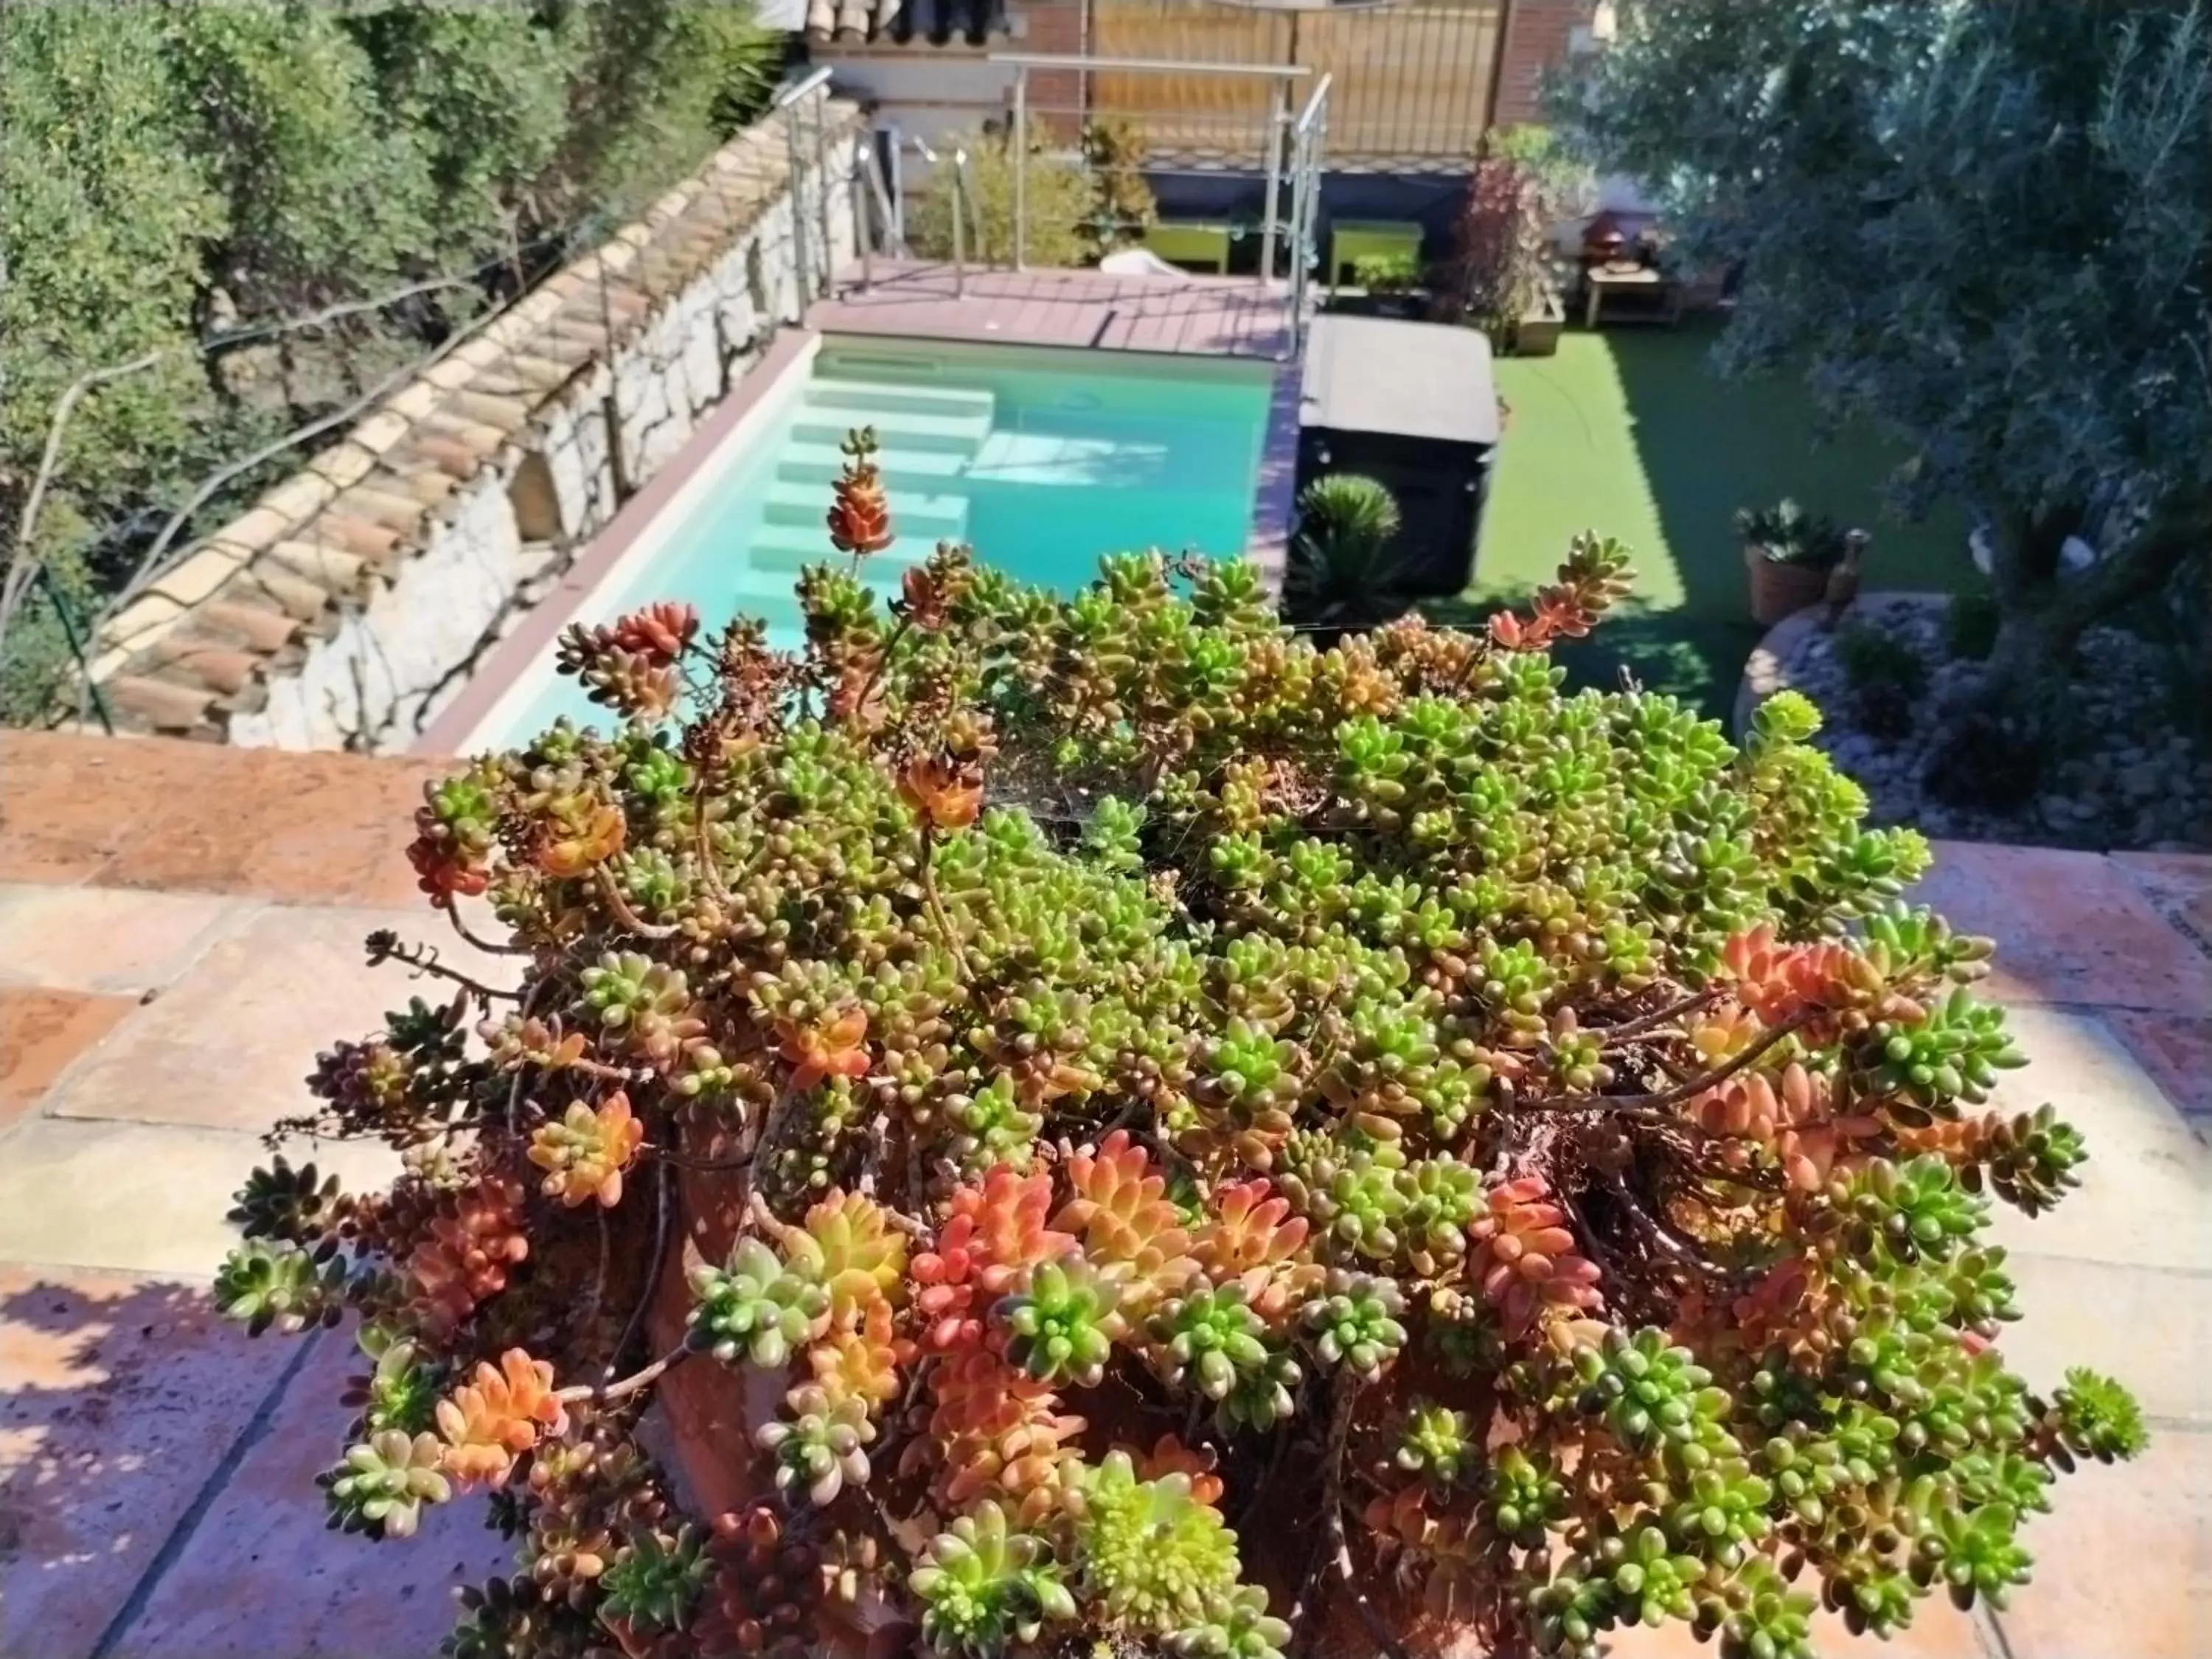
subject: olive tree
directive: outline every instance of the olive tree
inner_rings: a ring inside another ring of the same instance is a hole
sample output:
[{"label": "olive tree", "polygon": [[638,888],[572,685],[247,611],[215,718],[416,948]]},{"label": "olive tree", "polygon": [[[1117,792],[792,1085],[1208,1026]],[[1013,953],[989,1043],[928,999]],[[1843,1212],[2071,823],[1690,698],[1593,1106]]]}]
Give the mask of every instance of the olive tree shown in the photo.
[{"label": "olive tree", "polygon": [[[1664,204],[1692,256],[1741,262],[1742,302],[1721,349],[1724,368],[1801,363],[1831,413],[1873,418],[1911,447],[1897,492],[1907,509],[1946,496],[1965,501],[1987,525],[2002,622],[1988,687],[1992,699],[2010,702],[2042,666],[2063,660],[2085,628],[2161,589],[2212,537],[2212,17],[2200,3],[2017,4],[1972,0],[1627,0],[1614,44],[1561,96],[1582,146],[1603,167],[1641,179]],[[2078,577],[2064,570],[2064,544],[2080,535],[2102,556]]]}]

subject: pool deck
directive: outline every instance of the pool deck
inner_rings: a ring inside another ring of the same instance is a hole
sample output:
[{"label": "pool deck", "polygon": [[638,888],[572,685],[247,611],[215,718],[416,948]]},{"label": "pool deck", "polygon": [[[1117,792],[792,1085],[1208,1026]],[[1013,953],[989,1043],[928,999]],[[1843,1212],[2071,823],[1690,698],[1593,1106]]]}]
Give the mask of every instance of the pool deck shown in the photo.
[{"label": "pool deck", "polygon": [[[961,298],[950,266],[877,261],[872,283],[863,289],[856,268],[843,273],[838,295],[811,307],[802,326],[785,329],[690,438],[592,538],[556,585],[485,654],[468,681],[410,746],[416,754],[450,754],[463,750],[507,690],[550,654],[559,635],[679,491],[787,374],[802,373],[812,344],[826,335],[866,335],[1002,346],[1039,346],[1275,362],[1288,343],[1283,298],[1249,281],[1195,276],[1121,276],[1090,270],[969,270]],[[1295,487],[1301,382],[1297,362],[1279,362],[1256,478],[1251,527],[1245,551],[1273,589],[1279,586],[1286,559]]]},{"label": "pool deck", "polygon": [[884,334],[945,341],[1046,345],[1179,355],[1224,356],[1282,361],[1291,349],[1285,300],[1282,291],[1248,278],[1111,275],[1092,270],[969,270],[963,288],[951,265],[878,260],[871,285],[860,287],[857,270],[848,271],[839,295],[814,307],[808,325],[825,333]]}]

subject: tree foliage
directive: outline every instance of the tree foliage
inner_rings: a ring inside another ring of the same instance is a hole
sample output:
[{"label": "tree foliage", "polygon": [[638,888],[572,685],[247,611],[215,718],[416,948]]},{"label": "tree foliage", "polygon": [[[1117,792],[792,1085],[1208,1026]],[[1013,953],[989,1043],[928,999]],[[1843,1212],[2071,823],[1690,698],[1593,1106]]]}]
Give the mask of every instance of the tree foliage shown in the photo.
[{"label": "tree foliage", "polygon": [[[1743,301],[1722,349],[1730,365],[1808,364],[1813,387],[1836,414],[1869,416],[1908,441],[1915,457],[1898,482],[1906,503],[1960,498],[1990,522],[2003,621],[1992,684],[2003,688],[2033,665],[2062,659],[2087,623],[2158,589],[2212,533],[2212,15],[2196,3],[2030,5],[1854,0],[1633,0],[1621,9],[1621,35],[1572,101],[1579,137],[1602,165],[1645,179],[1660,191],[1692,256],[1744,263]],[[2062,575],[2063,543],[2076,532],[2098,538],[2106,556],[2078,581]]]},{"label": "tree foliage", "polygon": [[[475,302],[465,293],[285,343],[280,400],[228,349],[202,359],[196,343],[340,301],[368,299],[415,280],[456,274],[480,283],[483,296],[639,210],[764,106],[782,61],[783,40],[728,0],[495,0],[461,7],[414,0],[341,9],[302,0],[127,0],[124,4],[13,6],[0,26],[0,548],[11,549],[58,398],[81,374],[155,351],[167,353],[153,369],[102,386],[76,408],[39,529],[40,551],[71,605],[88,608],[128,570],[135,550],[213,466],[262,442],[285,413],[323,406],[360,376],[358,360],[404,361]],[[9,636],[0,672],[0,719],[34,717],[64,658],[58,617],[43,593]],[[319,359],[301,381],[289,371],[295,353]]]}]

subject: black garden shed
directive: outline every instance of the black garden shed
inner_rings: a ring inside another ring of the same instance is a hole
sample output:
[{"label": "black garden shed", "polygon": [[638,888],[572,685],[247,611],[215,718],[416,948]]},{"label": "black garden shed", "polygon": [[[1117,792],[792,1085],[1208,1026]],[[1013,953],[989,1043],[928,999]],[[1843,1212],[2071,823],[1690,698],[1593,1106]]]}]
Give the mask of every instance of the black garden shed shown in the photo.
[{"label": "black garden shed", "polygon": [[1501,432],[1489,342],[1478,330],[1463,326],[1383,318],[1323,314],[1312,322],[1303,375],[1297,480],[1301,490],[1312,479],[1334,473],[1366,474],[1389,488],[1404,517],[1400,547],[1407,591],[1426,595],[1455,593],[1470,580],[1491,467]]}]

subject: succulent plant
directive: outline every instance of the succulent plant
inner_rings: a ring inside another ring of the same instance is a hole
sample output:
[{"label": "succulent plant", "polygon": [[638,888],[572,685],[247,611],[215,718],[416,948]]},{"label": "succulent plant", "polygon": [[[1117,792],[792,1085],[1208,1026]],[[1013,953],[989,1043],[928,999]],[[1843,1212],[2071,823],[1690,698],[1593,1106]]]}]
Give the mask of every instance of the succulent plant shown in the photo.
[{"label": "succulent plant", "polygon": [[702,1263],[693,1266],[689,1278],[693,1297],[688,1340],[726,1364],[746,1362],[772,1371],[784,1366],[798,1349],[827,1332],[830,1316],[830,1294],[814,1271],[793,1271],[761,1240],[747,1235],[738,1240],[725,1268]]},{"label": "succulent plant", "polygon": [[908,1579],[908,1587],[922,1604],[921,1632],[936,1651],[994,1659],[1012,1643],[1034,1643],[1046,1620],[1074,1620],[1077,1606],[1052,1561],[1047,1542],[1036,1534],[1011,1529],[999,1504],[986,1499],[932,1540]]},{"label": "succulent plant", "polygon": [[325,1478],[332,1524],[349,1531],[365,1530],[384,1537],[407,1538],[416,1533],[423,1505],[447,1501],[453,1488],[442,1466],[447,1449],[434,1435],[392,1429],[374,1432],[367,1441],[348,1448],[341,1466]]},{"label": "succulent plant", "polygon": [[1000,1300],[994,1316],[1006,1332],[1008,1361],[1039,1381],[1068,1380],[1085,1387],[1097,1383],[1122,1324],[1116,1285],[1079,1257],[1073,1268],[1048,1261],[1031,1269],[1022,1289]]},{"label": "succulent plant", "polygon": [[295,1243],[254,1237],[232,1250],[218,1269],[214,1287],[215,1301],[227,1316],[245,1322],[250,1334],[258,1335],[272,1328],[287,1333],[337,1323],[345,1311],[346,1265],[327,1243],[311,1252]]},{"label": "succulent plant", "polygon": [[623,1547],[600,1578],[604,1615],[638,1632],[681,1631],[690,1622],[711,1564],[688,1528],[670,1539],[651,1531],[641,1532]]},{"label": "succulent plant", "polygon": [[572,1103],[561,1119],[544,1124],[533,1133],[528,1154],[530,1161],[545,1172],[542,1190],[567,1206],[593,1202],[610,1209],[621,1201],[624,1171],[635,1156],[644,1133],[623,1092],[618,1090],[594,1107],[580,1102]]},{"label": "succulent plant", "polygon": [[777,1490],[801,1496],[819,1508],[829,1505],[847,1486],[865,1486],[872,1472],[865,1448],[875,1437],[865,1400],[835,1396],[818,1382],[793,1389],[787,1397],[787,1418],[764,1424],[757,1434],[757,1443],[775,1458]]},{"label": "succulent plant", "polygon": [[342,1219],[338,1181],[335,1175],[318,1178],[318,1170],[312,1162],[295,1169],[279,1153],[268,1166],[253,1169],[235,1196],[234,1206],[226,1217],[248,1239],[264,1237],[298,1243],[317,1242]]},{"label": "succulent plant", "polygon": [[1238,1589],[1237,1539],[1217,1510],[1193,1498],[1189,1476],[1177,1474],[1147,1480],[1139,1479],[1126,1452],[1111,1452],[1086,1476],[1080,1488],[1075,1532],[1085,1589],[1100,1598],[1107,1616],[1139,1632],[1168,1638],[1204,1619]]},{"label": "succulent plant", "polygon": [[532,1358],[525,1350],[511,1349],[502,1354],[499,1366],[480,1362],[470,1381],[454,1389],[435,1408],[437,1431],[447,1445],[444,1469],[463,1485],[505,1486],[518,1457],[533,1449],[542,1436],[561,1434],[567,1425],[567,1411],[553,1389],[551,1364]]},{"label": "succulent plant", "polygon": [[[2081,1370],[2039,1397],[1991,1345],[2021,1297],[1986,1224],[1994,1202],[2039,1214],[2079,1180],[2087,1147],[2058,1111],[1991,1112],[1991,1085],[2020,1059],[1999,1011],[1977,994],[1990,950],[1900,901],[1931,855],[1916,834],[1865,826],[1866,797],[1809,744],[1818,713],[1793,694],[1765,702],[1740,744],[1677,701],[1641,689],[1569,693],[1547,648],[1589,632],[1626,591],[1626,550],[1583,536],[1529,605],[1465,631],[1407,618],[1325,647],[1283,627],[1251,568],[1136,554],[1066,596],[1025,586],[950,545],[911,567],[889,609],[843,560],[801,576],[802,650],[664,605],[565,634],[558,656],[605,716],[473,761],[426,790],[409,856],[433,908],[481,896],[521,969],[512,1000],[381,933],[369,951],[447,986],[318,1060],[302,1127],[378,1139],[404,1160],[389,1188],[351,1194],[281,1163],[246,1179],[217,1297],[250,1327],[296,1328],[359,1312],[374,1367],[345,1393],[358,1424],[326,1484],[338,1523],[397,1534],[444,1484],[486,1488],[520,1569],[469,1595],[449,1652],[471,1659],[818,1652],[825,1599],[876,1595],[939,1652],[993,1654],[1030,1640],[1201,1659],[1275,1659],[1350,1610],[1391,1632],[1462,1623],[1494,1644],[1583,1656],[1625,1624],[1686,1620],[1735,1659],[1801,1659],[1816,1606],[1856,1630],[1894,1633],[1926,1593],[1996,1600],[2025,1580],[2024,1528],[2075,1462],[2139,1452],[2142,1416],[2118,1384]],[[772,1372],[785,1407],[749,1446],[706,1444],[691,1410],[645,1410],[668,1375],[707,1356]],[[776,1493],[736,1515],[692,1515],[641,1450],[641,1424],[666,1419],[687,1459],[760,1453]],[[1271,1613],[1222,1510],[1232,1500],[1272,1546],[1279,1516],[1345,1522],[1290,1617]],[[871,441],[859,437],[831,516],[854,562],[884,547],[894,517]],[[651,1352],[666,1256],[704,1237],[681,1347]]]}]

